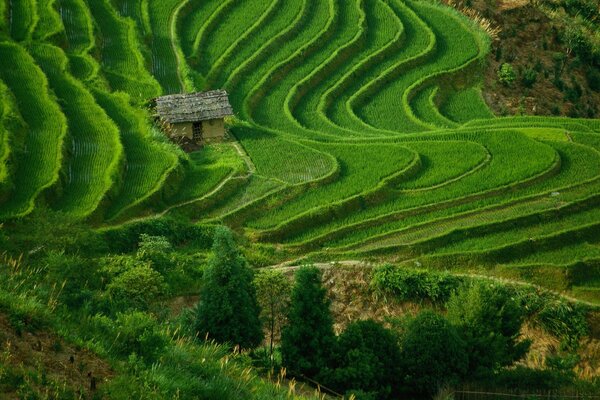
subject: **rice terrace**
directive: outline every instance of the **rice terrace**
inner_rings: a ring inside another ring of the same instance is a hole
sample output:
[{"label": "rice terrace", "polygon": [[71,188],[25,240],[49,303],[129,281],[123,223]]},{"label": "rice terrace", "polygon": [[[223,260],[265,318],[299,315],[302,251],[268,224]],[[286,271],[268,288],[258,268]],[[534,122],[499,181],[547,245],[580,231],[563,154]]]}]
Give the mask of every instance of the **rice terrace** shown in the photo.
[{"label": "rice terrace", "polygon": [[[350,281],[364,275],[367,282],[356,296],[372,297],[385,278],[389,297],[453,315],[460,281],[482,281],[519,294],[525,313],[521,337],[547,335],[560,344],[541,352],[538,365],[521,354],[519,368],[569,372],[577,383],[538,387],[554,395],[569,386],[592,398],[600,392],[600,99],[600,6],[596,0],[505,1],[353,0],[0,0],[0,326],[0,341],[18,340],[21,330],[57,336],[40,340],[76,353],[84,351],[88,365],[102,365],[102,373],[75,378],[54,368],[51,360],[19,364],[0,354],[0,398],[71,398],[268,398],[353,396],[358,399],[427,398],[448,389],[448,398],[467,398],[466,383],[499,391],[500,379],[435,381],[435,394],[404,381],[388,390],[347,386],[338,375],[293,368],[284,343],[280,344],[288,377],[274,368],[271,342],[271,373],[261,372],[260,359],[245,371],[247,359],[227,365],[230,348],[185,337],[183,327],[195,308],[177,306],[209,296],[204,286],[217,244],[239,244],[239,255],[256,271],[278,271],[287,277],[300,265],[312,265],[331,278],[334,303],[345,295],[336,268]],[[531,25],[553,27],[535,33],[544,46],[524,43],[513,51],[511,40]],[[367,315],[407,335],[414,323],[393,322],[378,309]],[[352,318],[333,314],[337,335]],[[537,393],[533,378],[519,386],[523,393]],[[272,320],[270,331],[278,349],[280,337]],[[548,317],[550,303],[566,317]],[[34,377],[44,369],[56,384]],[[400,290],[400,280],[415,290],[414,296]],[[494,375],[517,359],[494,365]],[[562,357],[562,369],[552,367],[551,357]],[[143,353],[160,341],[162,352]],[[196,365],[204,357],[213,369]],[[525,17],[522,29],[511,22]],[[443,289],[431,294],[432,281]],[[144,326],[144,335],[130,333]],[[422,292],[414,288],[425,278]]]}]

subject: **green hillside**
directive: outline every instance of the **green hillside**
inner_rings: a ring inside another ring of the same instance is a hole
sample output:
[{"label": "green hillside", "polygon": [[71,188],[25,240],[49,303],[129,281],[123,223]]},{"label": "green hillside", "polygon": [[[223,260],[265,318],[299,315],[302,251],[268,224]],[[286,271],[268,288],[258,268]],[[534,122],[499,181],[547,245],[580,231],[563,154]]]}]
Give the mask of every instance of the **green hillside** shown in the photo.
[{"label": "green hillside", "polygon": [[[325,0],[318,2],[273,0],[192,2],[181,0],[31,0],[1,3],[0,44],[0,217],[7,222],[35,211],[60,213],[98,228],[112,227],[142,218],[171,215],[195,222],[224,222],[247,236],[258,251],[270,253],[264,264],[299,258],[324,259],[382,258],[427,267],[453,269],[533,281],[591,301],[600,301],[600,120],[518,116],[495,118],[480,94],[491,39],[480,26],[457,11],[434,2],[406,0]],[[235,141],[206,147],[188,155],[168,141],[152,121],[147,102],[157,95],[222,88],[228,90],[236,117],[228,122]],[[584,279],[572,271],[583,263],[588,269]]]}]

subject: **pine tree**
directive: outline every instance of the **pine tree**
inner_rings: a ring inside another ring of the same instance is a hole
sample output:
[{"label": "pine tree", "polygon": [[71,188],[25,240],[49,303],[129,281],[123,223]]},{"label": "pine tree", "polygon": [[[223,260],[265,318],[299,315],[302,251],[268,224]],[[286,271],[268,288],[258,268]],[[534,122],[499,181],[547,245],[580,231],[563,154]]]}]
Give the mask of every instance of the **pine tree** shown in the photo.
[{"label": "pine tree", "polygon": [[243,256],[239,252],[235,244],[231,231],[225,227],[218,227],[215,232],[213,248],[213,255],[205,272],[201,293],[201,299],[197,306],[195,328],[201,338],[207,337],[221,343],[228,343],[233,346],[237,345],[246,349],[255,347],[260,344],[263,338],[262,327],[259,319],[260,311],[257,301],[254,287],[252,283],[253,273]]},{"label": "pine tree", "polygon": [[335,342],[335,335],[333,329],[333,321],[330,311],[330,302],[326,295],[326,289],[322,286],[320,270],[313,266],[305,266],[298,270],[295,277],[296,281],[292,293],[287,325],[283,328],[281,340],[281,350],[283,364],[291,374],[300,374],[310,377],[314,377],[328,366]]}]

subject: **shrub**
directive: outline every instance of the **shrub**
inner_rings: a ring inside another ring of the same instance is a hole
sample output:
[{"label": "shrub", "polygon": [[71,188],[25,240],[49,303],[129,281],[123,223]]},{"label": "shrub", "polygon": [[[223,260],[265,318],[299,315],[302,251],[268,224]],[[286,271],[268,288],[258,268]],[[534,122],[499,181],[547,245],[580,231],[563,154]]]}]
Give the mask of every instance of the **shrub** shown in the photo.
[{"label": "shrub", "polygon": [[114,229],[109,229],[102,232],[102,236],[110,249],[110,251],[119,253],[135,251],[137,250],[141,233],[153,236],[162,236],[168,239],[170,243],[177,246],[184,245],[191,245],[203,248],[209,248],[212,242],[213,227],[187,223],[171,218],[155,218],[126,224]]},{"label": "shrub", "polygon": [[167,344],[168,339],[161,331],[156,319],[151,315],[144,312],[136,311],[122,313],[118,313],[115,320],[103,315],[97,315],[92,318],[92,325],[96,333],[96,337],[102,338],[108,349],[121,356],[127,356],[134,354],[142,358],[147,362],[152,362],[157,359]]},{"label": "shrub", "polygon": [[136,256],[140,260],[150,261],[152,263],[152,267],[163,274],[167,273],[173,267],[174,263],[170,256],[173,250],[171,244],[167,238],[163,236],[154,236],[146,234],[141,234]]},{"label": "shrub", "polygon": [[466,344],[469,361],[469,370],[478,375],[498,370],[502,367],[511,365],[525,355],[529,347],[529,341],[518,341],[524,317],[523,312],[517,303],[511,297],[506,289],[486,284],[477,283],[467,287],[464,287],[451,297],[447,304],[449,321],[457,328],[459,333]]},{"label": "shrub", "polygon": [[64,304],[68,307],[75,308],[79,308],[94,297],[94,290],[101,288],[101,280],[98,271],[98,267],[96,263],[88,259],[84,259],[78,256],[68,255],[63,252],[51,251],[46,258],[49,273],[53,281],[62,286],[59,299]]},{"label": "shrub", "polygon": [[197,306],[195,328],[200,338],[209,337],[221,343],[228,343],[233,346],[238,345],[243,348],[252,348],[260,344],[263,338],[262,327],[259,319],[260,309],[257,302],[255,290],[252,284],[253,274],[246,261],[237,249],[231,231],[225,227],[218,227],[215,232],[213,251],[213,255],[205,272],[201,292],[201,299]]},{"label": "shrub", "polygon": [[465,343],[459,336],[454,327],[442,316],[430,311],[424,311],[408,324],[406,332],[401,344],[402,367],[404,376],[404,389],[410,394],[416,396],[432,395],[445,386],[457,384],[459,380],[467,371],[468,361]]},{"label": "shrub", "polygon": [[514,81],[515,81],[516,77],[516,75],[513,68],[511,64],[507,63],[503,63],[500,67],[500,68],[497,74],[498,75],[498,79],[500,83],[506,86],[511,86]]},{"label": "shrub", "polygon": [[164,348],[167,342],[167,338],[161,333],[157,322],[150,314],[137,311],[128,313],[118,314],[116,320],[119,337],[117,341],[117,350],[122,354],[130,354],[134,353],[148,361],[153,361],[158,357]]},{"label": "shrub", "polygon": [[579,340],[588,333],[588,325],[586,317],[586,313],[583,307],[560,300],[546,301],[543,306],[535,318],[545,330],[561,338],[563,347],[570,349],[576,349],[579,344]]},{"label": "shrub", "polygon": [[163,295],[165,291],[164,279],[158,272],[146,265],[139,265],[122,273],[112,280],[107,286],[107,293],[115,305],[119,308],[126,309],[130,308],[147,309],[151,302]]},{"label": "shrub", "polygon": [[586,75],[587,81],[589,86],[593,91],[600,92],[600,72],[597,68],[591,67],[587,69]]},{"label": "shrub", "polygon": [[358,398],[362,399],[367,398],[380,399],[395,398],[398,393],[401,370],[401,357],[397,338],[393,332],[373,320],[352,322],[339,337],[334,359],[335,368],[325,382],[338,392],[359,394]]},{"label": "shrub", "polygon": [[459,287],[461,279],[448,273],[402,268],[390,264],[386,264],[377,268],[374,273],[371,283],[372,287],[377,290],[390,292],[400,300],[422,301],[426,299],[435,302],[445,302],[450,296],[455,289]]},{"label": "shrub", "polygon": [[571,376],[561,371],[551,370],[540,370],[532,369],[521,366],[518,366],[513,369],[505,369],[489,377],[484,381],[489,387],[495,387],[502,390],[525,390],[529,392],[534,391],[548,391],[560,389],[562,387],[572,384],[573,380]]},{"label": "shrub", "polygon": [[524,71],[522,78],[522,83],[525,87],[530,88],[536,83],[537,79],[537,75],[538,73],[533,69],[529,68]]},{"label": "shrub", "polygon": [[292,292],[287,324],[283,329],[281,337],[281,344],[282,362],[291,374],[299,374],[314,377],[328,366],[335,341],[335,337],[333,329],[333,321],[330,311],[330,301],[327,297],[326,290],[322,285],[320,272],[315,266],[304,266],[297,271],[295,277],[296,281]]}]

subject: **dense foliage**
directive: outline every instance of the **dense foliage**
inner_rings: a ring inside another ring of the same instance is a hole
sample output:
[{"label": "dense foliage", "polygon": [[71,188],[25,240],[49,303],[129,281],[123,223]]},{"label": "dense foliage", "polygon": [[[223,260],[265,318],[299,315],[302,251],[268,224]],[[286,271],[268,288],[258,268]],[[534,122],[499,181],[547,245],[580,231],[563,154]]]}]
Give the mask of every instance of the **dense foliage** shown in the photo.
[{"label": "dense foliage", "polygon": [[391,399],[396,397],[399,392],[401,378],[404,372],[402,368],[402,357],[398,344],[398,337],[394,332],[371,320],[352,322],[338,337],[332,362],[333,368],[323,376],[324,382],[330,387],[341,393],[354,393],[359,399]]},{"label": "dense foliage", "polygon": [[469,369],[475,375],[498,371],[502,367],[509,366],[524,357],[529,347],[529,341],[520,341],[521,329],[524,318],[524,313],[520,305],[513,299],[508,291],[498,287],[480,284],[476,284],[455,294],[448,300],[448,319],[456,328],[466,345],[466,352],[469,362]]},{"label": "dense foliage", "polygon": [[281,343],[282,362],[291,374],[300,376],[315,377],[329,365],[331,356],[335,342],[335,337],[333,329],[333,321],[330,309],[330,301],[321,283],[321,272],[315,267],[305,266],[297,270],[295,277],[295,283],[292,291],[291,302],[287,315],[287,323],[282,330]]},{"label": "dense foliage", "polygon": [[460,337],[457,331],[444,317],[429,311],[424,311],[408,324],[406,332],[401,343],[401,352],[404,377],[404,390],[413,395],[433,395],[446,386],[458,383],[468,370],[468,355],[465,343]]},{"label": "dense foliage", "polygon": [[224,227],[216,228],[213,247],[213,255],[204,273],[203,284],[201,288],[201,299],[196,308],[195,328],[199,338],[213,339],[220,343],[226,343],[246,349],[256,347],[263,339],[262,327],[259,319],[260,309],[256,297],[255,289],[252,284],[253,273],[235,245],[231,231]]}]

